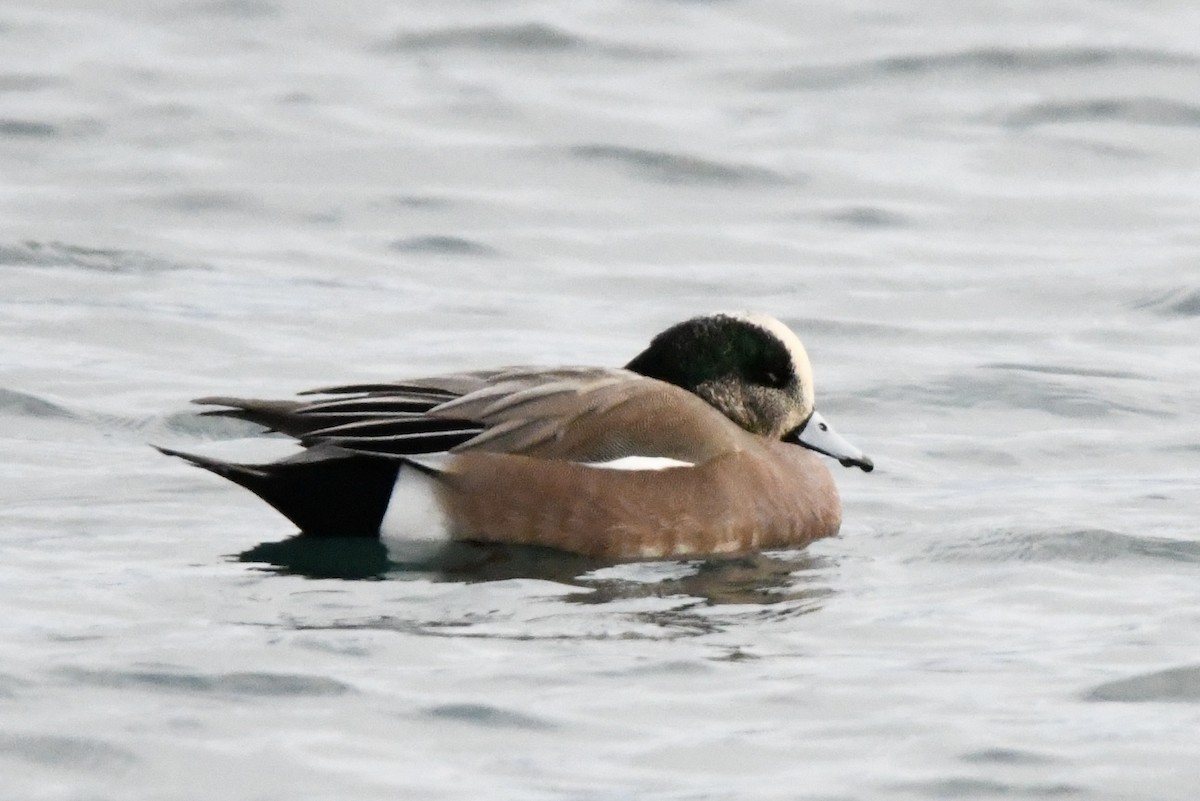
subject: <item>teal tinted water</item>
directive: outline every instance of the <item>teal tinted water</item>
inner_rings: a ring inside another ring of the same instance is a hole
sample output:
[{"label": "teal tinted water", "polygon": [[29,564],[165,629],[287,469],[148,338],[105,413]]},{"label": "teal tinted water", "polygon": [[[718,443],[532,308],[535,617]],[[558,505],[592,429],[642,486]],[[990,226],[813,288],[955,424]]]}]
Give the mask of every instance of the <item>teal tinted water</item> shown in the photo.
[{"label": "teal tinted water", "polygon": [[[911,4],[634,3],[578,8],[549,3],[340,6],[251,0],[160,7],[80,1],[0,9],[0,761],[1,796],[26,799],[230,798],[1189,798],[1200,719],[1200,423],[1200,272],[1196,9],[1173,3]],[[533,552],[443,566],[390,565],[370,545],[328,550],[293,542],[288,524],[245,493],[152,452],[147,442],[206,448],[258,447],[243,428],[195,418],[185,400],[210,393],[280,396],[315,385],[520,362],[622,364],[667,323],[717,308],[758,308],[784,318],[807,341],[823,413],[880,465],[873,475],[837,470],[845,511],[842,536],[798,552],[731,561],[598,566]]]}]

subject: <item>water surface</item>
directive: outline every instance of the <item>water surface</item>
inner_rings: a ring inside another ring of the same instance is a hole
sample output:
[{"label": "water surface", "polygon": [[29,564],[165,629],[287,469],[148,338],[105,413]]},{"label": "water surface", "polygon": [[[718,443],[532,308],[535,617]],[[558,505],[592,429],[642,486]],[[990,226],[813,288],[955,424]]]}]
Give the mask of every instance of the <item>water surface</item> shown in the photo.
[{"label": "water surface", "polygon": [[[0,628],[0,796],[25,799],[320,798],[679,799],[1190,798],[1196,785],[1200,722],[1200,360],[1198,11],[1185,3],[1054,0],[1043,4],[694,2],[355,4],[251,0],[147,5],[80,0],[0,8]],[[821,411],[877,461],[871,476],[835,468],[845,510],[842,535],[804,550],[726,560],[606,565],[535,551],[467,552],[448,565],[390,564],[373,544],[312,545],[246,492],[156,453],[146,443],[205,449],[259,447],[246,427],[194,416],[186,399],[213,393],[276,397],[313,386],[511,363],[624,363],[670,322],[728,307],[770,311],[801,333],[815,362]]]}]

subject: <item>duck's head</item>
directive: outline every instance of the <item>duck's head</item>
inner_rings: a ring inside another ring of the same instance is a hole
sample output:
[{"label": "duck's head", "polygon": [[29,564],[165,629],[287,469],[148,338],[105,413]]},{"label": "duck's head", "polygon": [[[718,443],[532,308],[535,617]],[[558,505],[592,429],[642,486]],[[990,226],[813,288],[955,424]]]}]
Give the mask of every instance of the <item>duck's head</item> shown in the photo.
[{"label": "duck's head", "polygon": [[742,428],[759,435],[798,444],[837,459],[844,467],[856,466],[869,473],[874,465],[860,450],[838,435],[815,409],[811,364],[801,341],[784,324],[769,315],[722,313],[697,317],[675,325],[655,337],[647,348],[626,366],[634,372],[674,384],[698,395]]}]

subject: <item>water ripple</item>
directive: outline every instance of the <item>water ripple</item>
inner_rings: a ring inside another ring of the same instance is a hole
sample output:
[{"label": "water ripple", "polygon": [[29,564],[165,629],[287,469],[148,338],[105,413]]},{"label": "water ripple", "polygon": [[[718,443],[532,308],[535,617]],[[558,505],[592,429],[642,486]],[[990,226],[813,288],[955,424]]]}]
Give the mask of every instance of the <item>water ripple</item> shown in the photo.
[{"label": "water ripple", "polygon": [[459,236],[439,235],[431,235],[395,240],[390,245],[391,249],[399,252],[443,255],[482,256],[495,256],[500,252],[486,244]]},{"label": "water ripple", "polygon": [[[1054,373],[1054,366],[1031,371],[1027,365],[1016,368],[1010,365],[1006,369],[1012,373],[1003,377],[973,374],[957,374],[920,384],[886,386],[866,393],[860,393],[860,398],[871,397],[886,403],[910,403],[925,406],[972,409],[980,407],[1002,407],[1043,411],[1064,418],[1098,418],[1120,413],[1130,413],[1155,417],[1168,417],[1168,413],[1128,398],[1124,401],[1115,400],[1113,391],[1107,388],[1072,386],[1062,383],[1036,379],[1038,373],[1071,377],[1071,372]],[[1079,373],[1080,378],[1094,378],[1086,373]],[[1114,378],[1129,378],[1136,377],[1121,375]]]},{"label": "water ripple", "polygon": [[459,49],[483,51],[506,51],[544,54],[588,52],[628,57],[653,57],[663,55],[664,51],[641,47],[607,44],[566,31],[560,27],[538,22],[457,26],[418,32],[401,32],[377,47],[381,50],[396,52],[420,52]]},{"label": "water ripple", "polygon": [[65,668],[57,672],[71,681],[106,688],[131,688],[147,691],[153,690],[173,692],[243,696],[323,696],[344,694],[353,690],[350,686],[326,677],[264,672],[233,672],[217,674],[201,674],[171,668],[134,670],[102,670],[75,668]]},{"label": "water ripple", "polygon": [[0,120],[0,137],[15,138],[36,138],[41,139],[54,138],[60,134],[60,129],[52,124],[36,121],[6,118]]},{"label": "water ripple", "polygon": [[1048,102],[1035,104],[1008,115],[1004,120],[1004,124],[1017,128],[1059,123],[1106,121],[1111,121],[1171,127],[1200,127],[1200,106],[1157,98],[1108,98],[1066,102]]},{"label": "water ripple", "polygon": [[256,205],[251,196],[233,192],[198,190],[171,193],[149,197],[144,201],[159,208],[173,208],[183,212],[238,211],[247,211],[255,209]]},{"label": "water ripple", "polygon": [[1200,703],[1200,666],[1185,666],[1135,676],[1105,683],[1096,687],[1085,695],[1085,700],[1132,703],[1156,702]]},{"label": "water ripple", "polygon": [[809,610],[832,592],[820,582],[821,571],[829,567],[828,561],[803,551],[746,554],[742,556],[668,562],[614,564],[537,547],[455,543],[408,563],[392,561],[386,547],[376,538],[325,538],[297,535],[282,541],[261,543],[235,556],[238,561],[269,566],[272,572],[316,578],[365,579],[376,580],[386,578],[471,583],[535,579],[586,590],[564,596],[566,601],[587,606],[644,598],[688,597],[709,605],[755,605],[767,607],[796,601]]},{"label": "water ripple", "polygon": [[446,704],[428,708],[424,712],[429,718],[465,723],[484,728],[509,728],[527,730],[546,730],[555,728],[553,724],[540,718],[489,705],[468,703]]},{"label": "water ripple", "polygon": [[983,764],[992,764],[1008,766],[1049,764],[1055,761],[1049,757],[1033,752],[1008,748],[992,748],[963,754],[960,758],[963,762]]},{"label": "water ripple", "polygon": [[107,767],[126,768],[140,761],[131,751],[94,738],[38,734],[30,733],[16,734],[0,734],[0,753],[16,757],[26,761],[54,767],[59,769],[90,770]]},{"label": "water ripple", "polygon": [[236,557],[243,561],[274,563],[283,573],[321,578],[410,580],[461,585],[463,597],[508,595],[521,603],[488,602],[484,612],[474,603],[465,610],[441,609],[431,617],[388,616],[337,620],[294,620],[287,625],[296,630],[388,630],[435,637],[524,640],[674,639],[696,637],[755,622],[791,620],[819,610],[833,593],[826,577],[827,560],[802,552],[781,552],[738,557],[654,563],[610,564],[545,549],[516,546],[481,546],[460,542],[410,565],[389,562],[386,548],[377,540],[363,538],[325,539],[301,536],[279,543],[262,544]]},{"label": "water ripple", "polygon": [[1131,304],[1131,308],[1151,311],[1165,316],[1182,317],[1200,317],[1200,288],[1181,287],[1139,298]]},{"label": "water ripple", "polygon": [[916,793],[923,798],[944,798],[958,801],[962,799],[1007,797],[1026,798],[1054,798],[1084,793],[1084,788],[1074,785],[1062,783],[1046,784],[1019,784],[983,779],[960,777],[952,777],[902,785],[898,788]]},{"label": "water ripple", "polygon": [[1085,368],[1060,365],[1041,365],[1029,363],[1007,362],[999,362],[981,365],[985,368],[992,369],[1022,371],[1048,375],[1122,379],[1146,379],[1148,376],[1125,371]]},{"label": "water ripple", "polygon": [[890,210],[873,206],[851,206],[826,213],[823,218],[829,221],[861,229],[877,229],[906,227],[911,225],[911,221],[905,216]]},{"label": "water ripple", "polygon": [[282,14],[276,6],[264,0],[208,0],[180,10],[180,13],[194,14],[206,17],[226,17],[238,19],[257,19],[278,17]]},{"label": "water ripple", "polygon": [[61,83],[60,79],[45,75],[29,73],[1,73],[0,78],[0,92],[21,92],[32,91],[55,86]]},{"label": "water ripple", "polygon": [[1142,48],[1107,48],[1083,47],[1023,48],[985,47],[953,52],[899,55],[847,64],[796,67],[776,72],[761,81],[762,88],[776,90],[829,89],[880,79],[953,75],[970,76],[1019,73],[1031,74],[1072,70],[1114,67],[1195,67],[1200,61],[1189,55]]},{"label": "water ripple", "polygon": [[982,537],[939,544],[926,553],[937,561],[1006,562],[1042,562],[1063,561],[1079,563],[1102,563],[1116,561],[1143,560],[1174,563],[1200,563],[1200,542],[1165,538],[1129,535],[1097,528],[1055,532],[1029,532],[999,531]]},{"label": "water ripple", "polygon": [[30,417],[48,419],[63,419],[74,420],[79,419],[79,415],[65,407],[31,394],[0,388],[0,414],[11,414],[15,416]]},{"label": "water ripple", "polygon": [[191,269],[206,269],[194,264],[171,261],[161,257],[135,251],[92,248],[57,242],[26,241],[18,244],[0,244],[0,265],[53,268],[67,267],[99,272],[129,274],[148,274]]},{"label": "water ripple", "polygon": [[601,144],[589,144],[570,148],[570,154],[585,161],[609,163],[625,168],[638,177],[667,184],[699,184],[733,186],[769,186],[793,183],[797,180],[772,170],[756,166],[721,162],[665,151]]},{"label": "water ripple", "polygon": [[562,51],[579,48],[585,45],[583,40],[556,27],[541,23],[527,23],[454,27],[418,33],[400,33],[391,39],[388,48],[396,50],[432,50],[454,48],[489,49],[532,51]]}]

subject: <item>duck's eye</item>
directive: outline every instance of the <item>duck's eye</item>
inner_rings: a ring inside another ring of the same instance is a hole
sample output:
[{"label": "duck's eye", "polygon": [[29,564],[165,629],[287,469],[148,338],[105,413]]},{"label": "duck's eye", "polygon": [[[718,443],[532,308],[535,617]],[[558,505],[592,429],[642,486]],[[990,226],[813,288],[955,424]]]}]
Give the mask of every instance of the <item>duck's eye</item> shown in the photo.
[{"label": "duck's eye", "polygon": [[819,429],[824,432],[829,430],[828,426],[825,422],[821,422],[818,426]]}]

